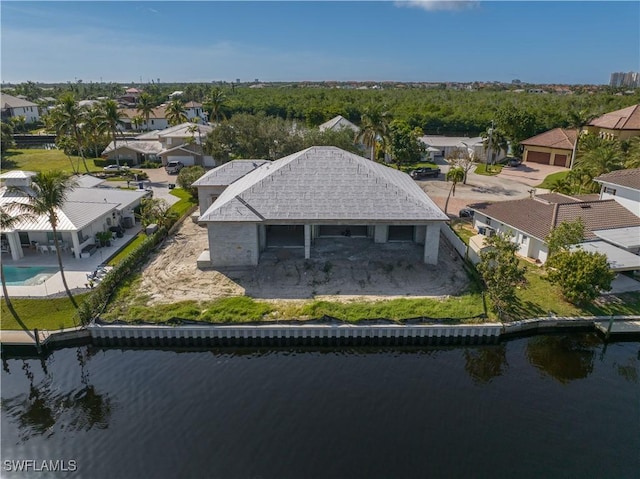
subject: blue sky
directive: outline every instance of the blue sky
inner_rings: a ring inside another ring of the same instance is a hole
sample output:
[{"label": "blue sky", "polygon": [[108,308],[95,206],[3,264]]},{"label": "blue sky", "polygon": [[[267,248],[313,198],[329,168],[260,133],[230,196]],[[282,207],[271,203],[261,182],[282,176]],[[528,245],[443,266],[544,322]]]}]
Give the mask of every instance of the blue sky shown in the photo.
[{"label": "blue sky", "polygon": [[640,71],[640,2],[509,2],[386,1],[368,2],[156,2],[17,2],[4,0],[0,3],[1,23],[1,77],[3,82],[38,81],[46,82],[93,81],[144,82],[159,78],[162,82],[175,81],[253,80],[270,81],[336,80],[341,81],[510,81],[515,78],[534,83],[608,83],[611,71]]}]

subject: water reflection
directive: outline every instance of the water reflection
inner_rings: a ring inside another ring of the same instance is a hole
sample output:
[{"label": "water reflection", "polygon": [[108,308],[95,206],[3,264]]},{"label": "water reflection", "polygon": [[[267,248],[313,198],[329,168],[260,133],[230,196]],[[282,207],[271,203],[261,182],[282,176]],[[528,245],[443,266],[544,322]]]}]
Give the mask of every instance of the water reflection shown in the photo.
[{"label": "water reflection", "polygon": [[[3,398],[1,406],[3,413],[17,422],[21,443],[35,436],[51,437],[55,432],[56,423],[65,428],[75,431],[87,431],[93,428],[107,429],[112,410],[112,401],[108,394],[100,394],[91,383],[87,368],[87,361],[92,355],[90,348],[78,347],[76,357],[81,387],[63,394],[58,393],[59,389],[54,386],[54,379],[49,372],[44,358],[40,362],[44,378],[37,382],[29,361],[23,359],[21,368],[29,382],[29,391],[18,395]],[[3,369],[10,374],[8,363],[3,360]],[[53,355],[47,359],[52,360]]]},{"label": "water reflection", "polygon": [[597,336],[593,335],[574,334],[572,335],[561,335],[539,336],[528,339],[526,350],[526,354],[531,364],[549,376],[564,384],[577,379],[584,379],[592,373],[596,349],[602,346]]},{"label": "water reflection", "polygon": [[502,375],[508,367],[505,344],[501,344],[494,346],[488,346],[476,349],[467,349],[464,351],[465,365],[465,370],[470,377],[477,383],[488,383],[494,378]]}]

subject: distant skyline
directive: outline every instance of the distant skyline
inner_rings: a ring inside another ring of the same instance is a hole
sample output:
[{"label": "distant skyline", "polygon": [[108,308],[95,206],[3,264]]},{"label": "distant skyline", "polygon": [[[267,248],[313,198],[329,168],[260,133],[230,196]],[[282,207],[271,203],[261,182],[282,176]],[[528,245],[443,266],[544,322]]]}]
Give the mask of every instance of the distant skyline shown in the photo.
[{"label": "distant skyline", "polygon": [[293,2],[23,2],[3,0],[0,4],[1,24],[1,82],[91,82],[160,82],[263,81],[383,81],[420,82],[521,81],[531,83],[608,84],[612,72],[640,71],[640,2],[507,2],[461,1]]}]

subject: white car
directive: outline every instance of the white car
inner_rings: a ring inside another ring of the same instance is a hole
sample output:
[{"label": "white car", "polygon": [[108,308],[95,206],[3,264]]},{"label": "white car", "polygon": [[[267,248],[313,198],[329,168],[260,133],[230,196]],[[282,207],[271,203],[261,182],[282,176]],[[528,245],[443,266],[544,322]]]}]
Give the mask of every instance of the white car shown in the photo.
[{"label": "white car", "polygon": [[118,165],[108,165],[103,168],[103,171],[108,172],[114,172],[125,171],[129,169],[129,167],[125,165],[120,166]]}]

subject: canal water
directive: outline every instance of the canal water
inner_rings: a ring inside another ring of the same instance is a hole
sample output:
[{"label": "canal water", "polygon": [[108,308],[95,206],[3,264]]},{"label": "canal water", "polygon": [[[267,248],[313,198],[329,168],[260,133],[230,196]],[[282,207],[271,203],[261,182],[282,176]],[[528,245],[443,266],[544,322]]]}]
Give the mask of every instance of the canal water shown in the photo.
[{"label": "canal water", "polygon": [[[228,350],[124,349],[84,346],[55,351],[45,359],[3,357],[1,400],[2,477],[153,478],[640,478],[640,342],[602,344],[596,335],[573,335],[534,336],[489,346],[402,348]],[[30,472],[12,472],[25,460],[32,460]],[[55,467],[76,471],[46,472]]]}]

